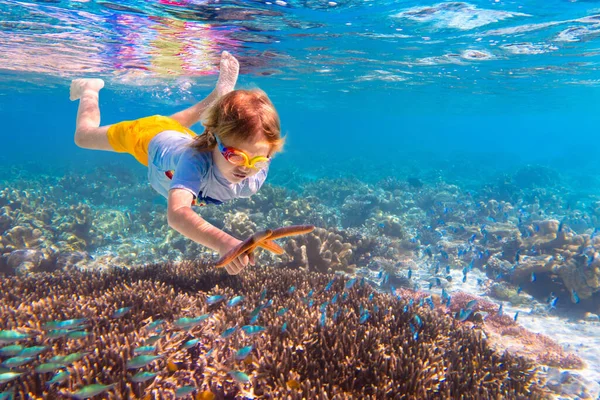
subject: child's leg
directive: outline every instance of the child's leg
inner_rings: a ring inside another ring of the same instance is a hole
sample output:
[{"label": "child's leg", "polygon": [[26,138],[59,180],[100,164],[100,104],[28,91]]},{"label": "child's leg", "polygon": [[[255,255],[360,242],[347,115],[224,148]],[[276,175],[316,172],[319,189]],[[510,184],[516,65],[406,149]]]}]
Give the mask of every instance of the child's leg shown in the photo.
[{"label": "child's leg", "polygon": [[100,127],[100,112],[98,100],[99,96],[99,91],[103,88],[104,84],[103,80],[99,79],[77,79],[72,81],[70,89],[70,100],[80,100],[76,121],[75,142],[79,147],[90,149],[114,151],[112,147],[108,142],[107,133],[109,126]]},{"label": "child's leg", "polygon": [[239,62],[229,53],[225,51],[221,54],[220,68],[220,72],[216,88],[203,100],[193,106],[170,116],[184,126],[188,128],[199,121],[202,113],[216,100],[222,96],[230,92],[234,89],[238,77],[239,69]]}]

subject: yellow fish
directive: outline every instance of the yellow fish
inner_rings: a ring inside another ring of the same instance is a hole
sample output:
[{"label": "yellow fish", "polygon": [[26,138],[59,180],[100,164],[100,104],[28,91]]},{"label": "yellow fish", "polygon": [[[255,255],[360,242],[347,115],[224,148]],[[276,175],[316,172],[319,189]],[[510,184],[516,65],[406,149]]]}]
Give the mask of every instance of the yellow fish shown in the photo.
[{"label": "yellow fish", "polygon": [[200,392],[196,394],[195,399],[196,400],[214,400],[216,396],[211,391],[207,390],[207,391]]},{"label": "yellow fish", "polygon": [[301,387],[299,382],[297,380],[293,379],[286,381],[287,386],[292,389],[298,389]]}]

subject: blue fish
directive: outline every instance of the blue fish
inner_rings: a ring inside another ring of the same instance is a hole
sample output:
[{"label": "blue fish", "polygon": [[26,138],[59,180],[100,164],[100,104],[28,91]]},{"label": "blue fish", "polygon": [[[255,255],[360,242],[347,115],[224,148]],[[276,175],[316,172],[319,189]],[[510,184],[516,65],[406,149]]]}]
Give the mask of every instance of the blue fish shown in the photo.
[{"label": "blue fish", "polygon": [[440,253],[444,259],[448,260],[449,258],[449,256],[447,252],[443,250],[440,250]]},{"label": "blue fish", "polygon": [[446,303],[446,307],[450,307],[451,301],[451,296],[448,296]]},{"label": "blue fish", "polygon": [[325,312],[328,304],[327,300],[326,302],[322,303],[319,308],[321,312]]},{"label": "blue fish", "polygon": [[571,294],[571,301],[576,304],[578,304],[580,301],[580,299],[575,289],[572,289]]},{"label": "blue fish", "polygon": [[131,306],[129,307],[124,307],[117,310],[111,315],[112,318],[117,319],[122,317],[128,313],[132,308]]},{"label": "blue fish", "polygon": [[242,360],[246,359],[251,352],[253,348],[252,344],[248,346],[244,347],[236,351],[235,356],[234,356],[236,360]]},{"label": "blue fish", "polygon": [[222,332],[221,337],[223,338],[227,338],[234,334],[237,329],[237,327],[231,327],[233,328],[229,328]]},{"label": "blue fish", "polygon": [[502,316],[503,314],[503,305],[502,302],[499,306],[499,308],[497,312],[498,317],[499,316]]},{"label": "blue fish", "polygon": [[550,307],[550,309],[556,309],[556,305],[558,300],[558,297],[555,297],[551,298],[551,299],[549,303]]},{"label": "blue fish", "polygon": [[354,285],[357,279],[358,278],[353,278],[346,282],[345,287],[347,289],[351,289]]},{"label": "blue fish", "polygon": [[409,268],[408,273],[408,279],[411,279],[412,277],[412,269]]},{"label": "blue fish", "polygon": [[450,271],[451,269],[449,265],[447,265],[446,268],[446,274],[450,274]]},{"label": "blue fish", "polygon": [[368,299],[370,303],[372,301],[374,297],[374,293],[370,293],[369,297]]},{"label": "blue fish", "polygon": [[288,310],[288,308],[281,308],[281,309],[277,311],[277,315],[279,316],[283,316]]},{"label": "blue fish", "polygon": [[390,291],[392,296],[396,296],[396,287],[395,289],[394,285],[390,285]]},{"label": "blue fish", "polygon": [[517,321],[519,313],[519,311],[517,311],[514,316],[514,321]]},{"label": "blue fish", "polygon": [[233,307],[237,305],[244,300],[244,296],[237,296],[235,297],[234,297],[227,302],[227,306],[229,307]]},{"label": "blue fish", "polygon": [[413,318],[415,321],[415,322],[419,327],[422,326],[422,320],[419,315],[415,314],[413,317]]},{"label": "blue fish", "polygon": [[238,383],[246,383],[250,382],[250,379],[248,375],[240,371],[234,370],[228,372],[229,375]]},{"label": "blue fish", "polygon": [[286,331],[287,329],[287,322],[283,322],[285,323],[282,326],[281,331],[282,333]]},{"label": "blue fish", "polygon": [[198,343],[200,339],[196,338],[192,339],[191,339],[183,343],[183,348],[188,349],[192,348],[193,347]]},{"label": "blue fish", "polygon": [[260,315],[261,314],[256,314],[252,316],[251,317],[249,321],[250,324],[255,324],[257,322]]},{"label": "blue fish", "polygon": [[323,327],[326,325],[326,312],[324,311],[321,312],[320,321],[320,326]]},{"label": "blue fish", "polygon": [[261,293],[260,296],[259,302],[261,302],[266,298],[267,292],[266,288],[264,288]]},{"label": "blue fish", "polygon": [[259,333],[260,333],[266,330],[266,328],[262,326],[252,325],[246,325],[241,328],[245,333],[249,335],[253,335]]},{"label": "blue fish", "polygon": [[470,309],[469,310],[459,309],[461,310],[457,313],[456,318],[460,320],[459,321],[463,322],[467,320],[472,313],[474,311]]},{"label": "blue fish", "polygon": [[517,294],[520,294],[522,291],[522,287],[519,285],[517,288]]},{"label": "blue fish", "polygon": [[462,282],[465,283],[466,283],[467,279],[467,275],[464,275],[462,279]]},{"label": "blue fish", "polygon": [[336,293],[333,297],[331,301],[331,304],[335,304],[337,302],[338,298],[338,293]]},{"label": "blue fish", "polygon": [[469,243],[473,243],[474,242],[476,238],[476,234],[474,234],[469,238],[468,242],[469,240]]},{"label": "blue fish", "polygon": [[369,312],[367,311],[366,311],[360,316],[359,323],[362,324],[367,321],[370,316]]},{"label": "blue fish", "polygon": [[478,301],[475,299],[470,301],[466,304],[466,309],[474,309],[474,308],[476,305]]},{"label": "blue fish", "polygon": [[207,299],[207,303],[208,305],[212,305],[217,303],[225,299],[225,296],[221,295],[212,295],[214,296],[209,296]]},{"label": "blue fish", "polygon": [[314,291],[315,290],[311,289],[308,294],[307,297],[308,298],[312,297],[314,293]]},{"label": "blue fish", "polygon": [[431,296],[430,296],[425,299],[425,300],[432,310],[436,307],[435,306]]},{"label": "blue fish", "polygon": [[531,282],[535,282],[536,280],[536,276],[534,272],[532,272],[531,275],[530,280]]},{"label": "blue fish", "polygon": [[293,294],[296,289],[296,287],[295,286],[291,286],[288,290],[288,294]]}]

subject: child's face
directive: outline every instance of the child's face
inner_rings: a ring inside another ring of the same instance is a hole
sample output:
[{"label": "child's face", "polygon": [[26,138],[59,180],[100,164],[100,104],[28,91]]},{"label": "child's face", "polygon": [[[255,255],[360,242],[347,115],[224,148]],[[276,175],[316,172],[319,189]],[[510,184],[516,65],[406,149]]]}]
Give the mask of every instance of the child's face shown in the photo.
[{"label": "child's face", "polygon": [[[242,181],[248,177],[254,175],[260,171],[260,169],[234,165],[227,160],[220,151],[217,145],[213,151],[213,159],[217,167],[227,180],[234,184]],[[236,149],[245,153],[249,160],[259,156],[266,157],[270,155],[271,146],[267,141],[250,139],[251,140],[239,141],[232,141],[230,140],[223,143],[224,146]]]}]

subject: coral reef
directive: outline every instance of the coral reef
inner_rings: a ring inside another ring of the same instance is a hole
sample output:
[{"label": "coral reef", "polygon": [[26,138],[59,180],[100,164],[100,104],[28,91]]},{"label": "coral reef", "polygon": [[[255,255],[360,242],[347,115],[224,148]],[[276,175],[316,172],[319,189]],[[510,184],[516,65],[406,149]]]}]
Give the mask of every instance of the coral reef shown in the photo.
[{"label": "coral reef", "polygon": [[[363,282],[297,270],[265,268],[248,270],[241,276],[231,276],[201,264],[182,263],[114,270],[106,273],[77,271],[9,277],[0,281],[0,305],[2,338],[17,336],[13,341],[21,345],[47,346],[22,367],[14,367],[23,374],[2,385],[2,390],[11,391],[19,398],[37,399],[64,396],[92,384],[109,385],[103,398],[173,398],[177,390],[195,390],[197,394],[210,392],[218,399],[257,396],[267,398],[407,398],[411,399],[434,398],[540,398],[544,395],[537,387],[533,366],[524,359],[492,350],[480,334],[438,310],[374,291]],[[70,373],[63,383],[45,384],[57,368]],[[131,382],[134,375],[143,370],[157,374],[144,384]],[[243,307],[233,303],[233,296],[241,295]],[[58,365],[47,365],[53,358]],[[140,358],[142,350],[149,353]]]}]

